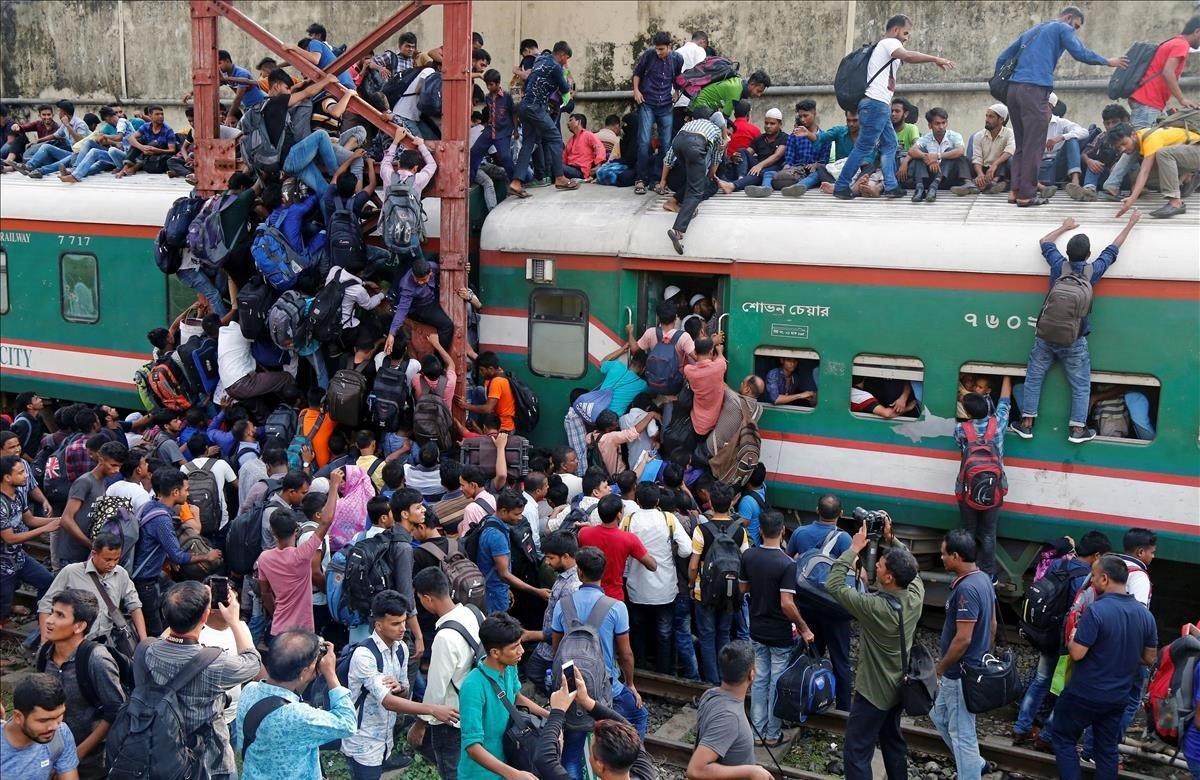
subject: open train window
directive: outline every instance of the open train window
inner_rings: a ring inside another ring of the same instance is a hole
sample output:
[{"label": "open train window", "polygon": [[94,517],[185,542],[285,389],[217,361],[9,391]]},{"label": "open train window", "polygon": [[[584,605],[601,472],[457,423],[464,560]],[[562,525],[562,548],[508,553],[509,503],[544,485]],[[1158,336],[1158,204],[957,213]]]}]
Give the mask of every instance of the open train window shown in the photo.
[{"label": "open train window", "polygon": [[1026,365],[1016,365],[974,362],[963,364],[960,369],[958,385],[956,391],[956,419],[962,421],[968,418],[961,401],[967,393],[978,392],[990,397],[992,410],[999,401],[1003,378],[1010,377],[1014,388],[1014,407],[1011,418],[1015,423],[1019,418],[1016,410],[1019,406],[1015,399],[1021,392],[1020,387],[1024,380]]},{"label": "open train window", "polygon": [[583,377],[587,370],[588,302],[586,294],[579,290],[553,289],[534,289],[530,296],[529,311],[528,357],[530,369],[537,375],[573,379]]},{"label": "open train window", "polygon": [[9,308],[9,282],[8,263],[7,252],[0,246],[0,315],[8,314]]},{"label": "open train window", "polygon": [[759,347],[754,354],[754,373],[766,379],[766,391],[760,401],[775,408],[793,411],[810,411],[817,405],[820,361],[819,355],[815,350],[772,347]]},{"label": "open train window", "polygon": [[1088,424],[1097,431],[1097,440],[1147,445],[1156,437],[1157,419],[1161,386],[1159,380],[1151,376],[1092,371]]},{"label": "open train window", "polygon": [[92,324],[99,321],[99,292],[98,263],[95,255],[88,253],[68,253],[61,254],[60,261],[61,283],[61,310],[63,318],[68,322]]},{"label": "open train window", "polygon": [[923,362],[917,358],[864,354],[854,358],[849,404],[851,412],[856,416],[872,419],[914,419],[920,416],[923,391]]}]

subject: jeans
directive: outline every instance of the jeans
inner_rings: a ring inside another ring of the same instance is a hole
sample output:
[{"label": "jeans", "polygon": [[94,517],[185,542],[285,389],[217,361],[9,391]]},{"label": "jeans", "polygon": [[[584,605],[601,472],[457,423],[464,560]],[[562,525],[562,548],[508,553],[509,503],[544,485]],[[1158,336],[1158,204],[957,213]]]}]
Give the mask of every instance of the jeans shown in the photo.
[{"label": "jeans", "polygon": [[161,585],[158,577],[132,581],[142,605],[143,617],[148,637],[158,637],[164,629],[161,617],[159,604],[161,595]]},{"label": "jeans", "polygon": [[496,154],[510,181],[514,178],[514,164],[511,152],[511,135],[512,131],[511,127],[506,130],[501,129],[497,137],[493,139],[489,130],[485,130],[470,149],[470,163],[472,178],[477,172],[481,163],[487,155],[490,148],[495,147]]},{"label": "jeans", "polygon": [[1115,780],[1118,776],[1118,744],[1120,740],[1120,725],[1127,703],[1123,701],[1112,703],[1099,703],[1068,688],[1058,699],[1049,729],[1049,738],[1054,750],[1059,777],[1063,780],[1078,780],[1081,776],[1079,755],[1076,749],[1076,744],[1084,730],[1090,726],[1096,740],[1093,755],[1096,780]]},{"label": "jeans", "polygon": [[206,272],[199,268],[181,268],[175,273],[179,280],[183,282],[205,298],[210,304],[214,313],[223,316],[230,310],[223,300],[219,290]]},{"label": "jeans", "polygon": [[1137,102],[1129,99],[1130,109],[1130,123],[1136,129],[1141,129],[1150,127],[1156,123],[1162,114],[1161,110]]},{"label": "jeans", "polygon": [[80,180],[94,173],[114,169],[108,149],[103,147],[96,147],[87,151],[76,164],[73,170],[73,177]]},{"label": "jeans", "polygon": [[967,163],[965,159],[961,157],[948,160],[942,160],[937,175],[933,174],[924,160],[912,158],[908,169],[910,181],[919,186],[952,186],[969,179]]},{"label": "jeans", "polygon": [[674,608],[673,630],[678,674],[683,677],[692,680],[699,680],[699,673],[691,625],[692,606],[694,602],[690,592],[682,592],[676,596]]},{"label": "jeans", "polygon": [[844,775],[847,780],[873,780],[872,761],[877,742],[881,752],[888,780],[907,780],[907,746],[900,728],[901,708],[899,704],[888,710],[879,710],[860,694],[855,693],[850,708],[843,751]]},{"label": "jeans", "polygon": [[41,563],[27,554],[25,560],[20,568],[11,575],[0,576],[0,622],[7,620],[11,613],[14,592],[21,583],[32,585],[36,591],[39,600],[43,597],[53,581],[53,576]]},{"label": "jeans", "polygon": [[[366,141],[366,128],[360,125],[348,129],[341,133],[338,144],[332,147],[339,167],[353,155],[353,151],[345,146],[352,140],[356,140],[360,148]],[[363,181],[364,163],[362,157],[350,164],[349,171],[361,182]],[[334,171],[329,171],[331,177]]]},{"label": "jeans", "polygon": [[[897,143],[896,134],[890,118],[890,105],[870,98],[864,97],[859,104],[860,133],[854,147],[847,159],[835,184],[835,191],[844,191],[848,190],[862,163],[872,158],[877,144],[884,150],[896,149]],[[895,155],[882,154],[881,164],[885,191],[897,188]]]},{"label": "jeans", "polygon": [[108,153],[111,161],[115,168],[119,169],[123,167],[128,155],[128,150],[125,149],[109,148]]},{"label": "jeans", "polygon": [[561,132],[556,122],[552,120],[545,105],[535,105],[533,100],[523,100],[518,110],[524,134],[521,147],[515,166],[517,173],[525,171],[532,159],[536,146],[545,148],[548,159],[548,172],[551,177],[556,179],[562,176],[562,162],[563,142]]},{"label": "jeans", "polygon": [[331,176],[338,166],[338,161],[328,134],[323,131],[316,131],[292,146],[284,163],[284,171],[299,178],[318,196],[323,195],[329,184],[318,167],[318,162]]},{"label": "jeans", "polygon": [[1090,393],[1090,354],[1086,337],[1082,336],[1069,346],[1051,345],[1036,335],[1028,362],[1023,396],[1024,404],[1021,408],[1022,416],[1037,417],[1043,380],[1056,359],[1062,362],[1071,388],[1071,399],[1070,426],[1086,427]]},{"label": "jeans", "polygon": [[1050,687],[1059,656],[1055,654],[1041,653],[1037,668],[1033,677],[1030,681],[1020,705],[1019,713],[1013,728],[1015,733],[1025,735],[1032,731],[1034,720]]},{"label": "jeans", "polygon": [[628,721],[637,730],[639,737],[644,738],[647,734],[649,711],[644,705],[638,705],[633,692],[627,687],[622,686],[621,692],[614,695],[613,709]]},{"label": "jeans", "polygon": [[631,603],[630,608],[632,624],[631,641],[635,659],[649,659],[649,651],[647,647],[646,634],[652,630],[656,640],[655,649],[655,670],[661,674],[671,674],[673,665],[672,638],[675,607],[673,602],[658,605],[647,605]]},{"label": "jeans", "polygon": [[427,762],[434,765],[441,780],[457,780],[457,770],[461,746],[461,734],[459,729],[445,724],[432,724],[426,726],[426,735],[420,749]]},{"label": "jeans", "polygon": [[850,657],[851,635],[851,622],[847,620],[836,620],[820,616],[805,616],[808,624],[814,635],[813,645],[817,653],[822,656],[828,654],[832,665],[836,686],[836,707],[843,711],[850,711],[852,696],[852,669]]},{"label": "jeans", "polygon": [[734,612],[735,622],[735,632],[736,638],[745,641],[750,641],[749,628],[749,604],[748,595],[743,595],[741,609]]},{"label": "jeans", "polygon": [[720,650],[729,642],[733,619],[733,612],[728,610],[719,612],[710,607],[697,603],[695,608],[696,618],[696,631],[699,641],[701,670],[704,681],[713,685],[719,685],[720,681],[717,660]]},{"label": "jeans", "polygon": [[[1091,171],[1090,168],[1084,171],[1084,186],[1095,191],[1107,181],[1115,167],[1115,165],[1111,167],[1105,167],[1098,174]],[[1119,188],[1120,182],[1117,183]]]},{"label": "jeans", "polygon": [[584,179],[588,177],[581,169],[573,165],[564,163],[562,167],[564,176],[571,179]]},{"label": "jeans", "polygon": [[752,644],[755,655],[755,678],[752,684],[751,697],[751,718],[754,728],[763,739],[770,741],[776,740],[782,736],[782,720],[774,715],[777,682],[787,667],[793,647],[772,647],[753,640]]},{"label": "jeans", "polygon": [[381,764],[373,766],[369,766],[362,764],[347,756],[345,758],[352,780],[378,780],[382,775],[383,768]]},{"label": "jeans", "polygon": [[645,102],[638,108],[638,132],[637,143],[636,180],[640,182],[648,181],[652,159],[651,144],[652,126],[657,125],[659,139],[665,145],[668,139],[673,139],[673,114],[671,105],[659,106],[652,106]]},{"label": "jeans", "polygon": [[1066,140],[1053,157],[1043,157],[1039,167],[1038,179],[1041,184],[1051,185],[1070,180],[1070,176],[1081,173],[1081,166],[1080,145],[1078,139],[1071,138]]},{"label": "jeans", "polygon": [[304,356],[313,368],[318,386],[323,390],[328,389],[329,378],[329,374],[324,355],[323,350],[317,349],[316,351]]},{"label": "jeans", "polygon": [[979,569],[992,576],[996,576],[995,557],[995,551],[997,531],[997,524],[1000,507],[994,506],[984,510],[977,510],[966,505],[964,501],[959,500],[960,516],[963,528],[972,534],[977,544],[978,554],[977,560]]},{"label": "jeans", "polygon": [[668,176],[674,182],[671,186],[680,205],[672,228],[682,233],[686,232],[701,202],[715,193],[716,187],[709,179],[707,161],[709,143],[705,137],[693,132],[680,132],[671,144],[676,159]]},{"label": "jeans", "polygon": [[72,153],[47,143],[42,145],[29,161],[27,168],[31,170],[36,170],[44,175],[56,172],[65,166],[67,161],[72,157]]},{"label": "jeans", "polygon": [[933,709],[930,714],[930,718],[943,740],[953,753],[959,780],[980,780],[983,768],[986,764],[979,751],[975,715],[967,710],[963,694],[961,679],[951,679],[943,677],[940,682]]}]

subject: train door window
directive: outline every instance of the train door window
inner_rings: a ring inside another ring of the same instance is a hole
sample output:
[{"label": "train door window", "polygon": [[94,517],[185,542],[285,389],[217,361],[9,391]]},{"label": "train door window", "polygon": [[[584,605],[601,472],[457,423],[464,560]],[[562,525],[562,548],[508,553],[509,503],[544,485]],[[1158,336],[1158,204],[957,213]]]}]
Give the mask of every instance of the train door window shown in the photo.
[{"label": "train door window", "polygon": [[64,253],[60,259],[62,292],[61,297],[61,310],[63,318],[69,322],[95,324],[99,319],[99,292],[98,263],[95,255],[88,253]]},{"label": "train door window", "polygon": [[582,377],[587,371],[588,313],[588,297],[580,290],[552,289],[536,289],[531,293],[528,342],[529,367],[537,375],[574,379]]},{"label": "train door window", "polygon": [[970,393],[981,393],[989,399],[989,408],[993,412],[1000,399],[1003,377],[1009,376],[1013,385],[1013,406],[1009,417],[1014,422],[1019,419],[1019,400],[1026,370],[1026,365],[1013,365],[976,362],[963,364],[960,369],[958,385],[956,389],[956,420],[963,421],[969,417],[963,406],[963,398]]},{"label": "train door window", "polygon": [[9,280],[7,252],[4,248],[0,247],[0,315],[8,314],[9,309]]},{"label": "train door window", "polygon": [[820,361],[818,353],[812,350],[771,347],[759,347],[754,354],[754,373],[766,378],[766,391],[759,400],[780,409],[792,411],[810,411],[817,405]]},{"label": "train door window", "polygon": [[657,311],[660,304],[669,297],[676,305],[677,320],[686,322],[692,314],[697,314],[698,325],[704,325],[710,336],[725,328],[727,305],[728,276],[678,273],[644,272],[639,283],[639,296],[635,324],[638,335],[657,324]]},{"label": "train door window", "polygon": [[1159,380],[1151,376],[1092,371],[1092,377],[1088,424],[1097,431],[1097,440],[1127,443],[1148,444],[1156,437],[1157,420],[1161,387]]},{"label": "train door window", "polygon": [[855,416],[886,419],[914,419],[920,416],[923,393],[923,362],[917,358],[864,354],[855,357],[853,362],[852,383],[849,402],[850,410]]},{"label": "train door window", "polygon": [[165,322],[172,322],[181,313],[196,302],[196,291],[181,281],[174,273],[166,277],[167,294],[166,299],[167,308]]}]

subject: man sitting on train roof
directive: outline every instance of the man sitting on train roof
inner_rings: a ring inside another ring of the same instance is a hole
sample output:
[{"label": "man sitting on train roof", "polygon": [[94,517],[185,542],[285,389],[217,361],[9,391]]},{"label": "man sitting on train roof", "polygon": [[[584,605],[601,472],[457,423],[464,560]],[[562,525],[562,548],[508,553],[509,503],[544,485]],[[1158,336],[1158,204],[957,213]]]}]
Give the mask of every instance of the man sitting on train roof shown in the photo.
[{"label": "man sitting on train roof", "polygon": [[929,110],[925,116],[930,129],[909,150],[910,163],[909,172],[915,186],[912,202],[935,202],[940,185],[953,185],[969,180],[966,163],[964,142],[960,133],[948,129],[948,113],[944,108],[936,107]]},{"label": "man sitting on train roof", "polygon": [[969,143],[971,167],[974,175],[972,179],[960,186],[952,187],[950,191],[959,196],[972,195],[981,193],[998,194],[1007,191],[1010,182],[1009,161],[1015,150],[1015,137],[1013,131],[1008,125],[1009,112],[1005,104],[997,102],[988,107],[985,113],[984,128],[973,134]]},{"label": "man sitting on train roof", "polygon": [[[1114,103],[1105,107],[1102,112],[1102,127],[1097,127],[1093,124],[1089,129],[1089,139],[1081,152],[1081,162],[1084,167],[1084,184],[1080,187],[1067,185],[1067,193],[1072,200],[1091,202],[1097,200],[1099,187],[1108,180],[1113,169],[1123,154],[1109,132],[1118,125],[1130,121],[1130,113],[1124,106]],[[1131,180],[1128,176],[1123,176],[1120,186]]]},{"label": "man sitting on train roof", "polygon": [[113,162],[123,167],[114,175],[118,178],[134,174],[139,170],[144,170],[149,173],[165,173],[168,158],[176,153],[178,147],[174,131],[165,122],[162,106],[148,106],[146,110],[150,117],[150,121],[128,137],[130,148],[127,153],[117,149],[110,149],[110,156]]},{"label": "man sitting on train roof", "polygon": [[1156,218],[1169,218],[1187,211],[1183,200],[1195,190],[1200,181],[1200,134],[1181,127],[1154,127],[1136,130],[1131,125],[1122,123],[1109,132],[1125,154],[1138,155],[1142,161],[1129,196],[1124,199],[1116,215],[1120,217],[1136,203],[1148,184],[1157,184],[1167,203],[1149,214]]},{"label": "man sitting on train roof", "polygon": [[788,139],[783,168],[774,178],[772,184],[773,189],[780,190],[784,196],[798,197],[821,182],[821,166],[829,161],[833,140],[820,132],[815,99],[803,99],[796,104],[795,127]]},{"label": "man sitting on train roof", "polygon": [[[1066,118],[1067,105],[1052,92],[1048,98],[1053,112],[1047,132],[1046,146],[1039,169],[1039,183],[1048,189],[1062,183],[1068,183],[1080,187],[1082,170],[1080,156],[1081,145],[1089,138],[1087,129]],[[1047,199],[1046,189],[1042,189],[1042,197]]]},{"label": "man sitting on train roof", "polygon": [[769,108],[766,113],[763,122],[763,132],[752,140],[747,148],[738,153],[744,158],[745,174],[733,182],[734,191],[745,190],[748,197],[768,197],[772,191],[772,179],[781,167],[786,150],[788,136],[782,132],[783,113],[777,108]]}]

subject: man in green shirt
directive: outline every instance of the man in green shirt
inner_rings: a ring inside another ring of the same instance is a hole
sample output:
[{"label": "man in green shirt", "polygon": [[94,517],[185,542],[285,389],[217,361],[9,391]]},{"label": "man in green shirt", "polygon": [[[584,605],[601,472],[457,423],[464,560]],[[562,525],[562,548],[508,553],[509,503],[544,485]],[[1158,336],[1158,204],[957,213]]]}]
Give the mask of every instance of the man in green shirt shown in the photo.
[{"label": "man in green shirt", "polygon": [[509,712],[497,695],[497,687],[510,702],[544,718],[550,713],[521,694],[517,668],[523,654],[521,625],[507,613],[496,613],[483,621],[479,628],[479,641],[485,655],[464,680],[459,693],[461,736],[461,750],[458,768],[458,780],[489,780],[493,778],[507,778],[511,780],[537,780],[535,775],[514,769],[504,761],[503,734],[509,722]]},{"label": "man in green shirt", "polygon": [[861,634],[859,663],[856,669],[855,691],[848,719],[843,757],[847,780],[866,780],[872,777],[871,763],[876,742],[880,747],[888,777],[892,780],[907,777],[907,757],[906,744],[900,729],[900,685],[903,677],[899,615],[888,595],[898,601],[903,611],[904,647],[911,648],[922,609],[924,586],[918,575],[918,564],[908,549],[893,536],[890,518],[884,512],[884,524],[875,571],[878,593],[866,594],[847,586],[847,577],[861,551],[868,546],[866,522],[855,535],[849,547],[832,566],[827,579],[828,594],[857,620]]},{"label": "man in green shirt", "polygon": [[737,76],[709,84],[702,89],[692,101],[692,105],[705,106],[721,106],[722,113],[728,117],[733,115],[733,102],[751,97],[760,97],[771,84],[771,78],[762,70],[753,72],[749,78],[744,80]]},{"label": "man in green shirt", "polygon": [[906,181],[908,176],[909,148],[919,140],[921,134],[916,124],[907,122],[906,118],[909,105],[907,101],[901,98],[896,98],[890,105],[890,117],[897,139],[897,179],[903,185]]}]

